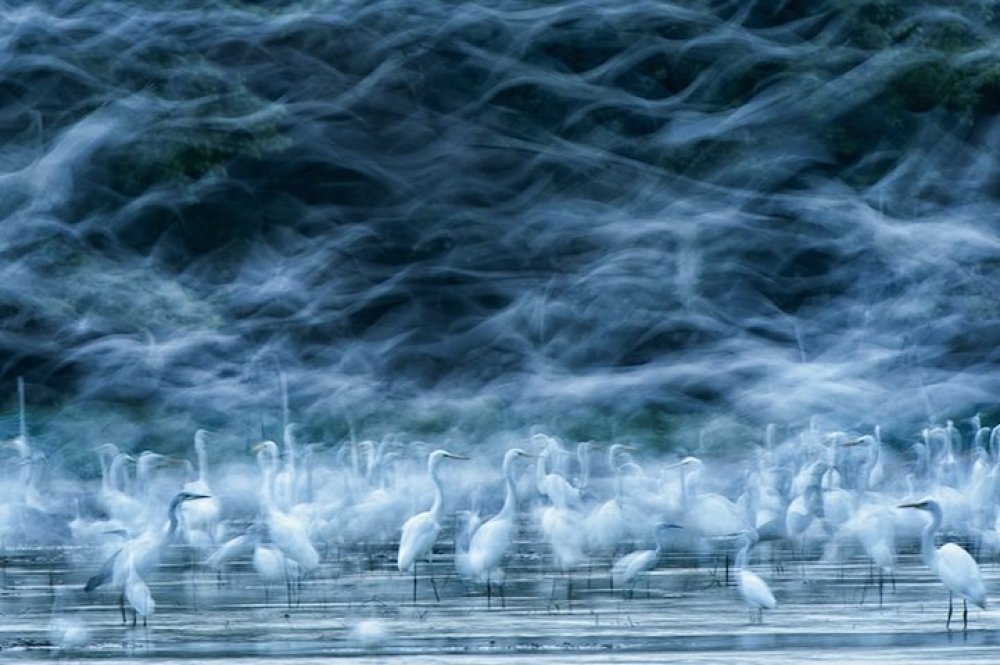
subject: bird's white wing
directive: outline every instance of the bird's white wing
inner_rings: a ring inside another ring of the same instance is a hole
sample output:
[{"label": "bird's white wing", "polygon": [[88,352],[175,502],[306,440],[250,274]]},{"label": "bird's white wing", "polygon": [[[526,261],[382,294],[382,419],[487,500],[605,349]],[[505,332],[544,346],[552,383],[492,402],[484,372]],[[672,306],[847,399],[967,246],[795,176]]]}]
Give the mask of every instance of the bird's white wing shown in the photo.
[{"label": "bird's white wing", "polygon": [[777,603],[768,585],[761,578],[751,571],[743,569],[740,573],[740,583],[739,587],[740,593],[749,606],[757,608],[760,607],[767,609],[772,609],[776,607]]},{"label": "bird's white wing", "polygon": [[972,556],[958,544],[948,543],[938,549],[938,573],[945,586],[951,591],[985,609],[987,597],[978,566]]},{"label": "bird's white wing", "polygon": [[484,523],[475,531],[470,542],[469,553],[469,565],[476,575],[483,575],[500,565],[513,539],[515,525],[513,520],[494,518]]},{"label": "bird's white wing", "polygon": [[415,560],[430,551],[436,540],[440,527],[429,510],[413,516],[403,525],[398,554],[398,567],[400,571],[411,571]]}]

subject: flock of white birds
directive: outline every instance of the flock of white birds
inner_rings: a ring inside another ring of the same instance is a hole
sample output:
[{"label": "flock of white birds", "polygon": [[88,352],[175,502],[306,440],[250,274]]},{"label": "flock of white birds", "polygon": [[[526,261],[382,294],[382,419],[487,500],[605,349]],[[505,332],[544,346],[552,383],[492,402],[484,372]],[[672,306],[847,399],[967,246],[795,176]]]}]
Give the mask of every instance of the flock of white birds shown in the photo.
[{"label": "flock of white birds", "polygon": [[[763,441],[744,446],[744,460],[714,463],[690,456],[675,460],[653,459],[631,445],[584,442],[571,448],[552,435],[536,434],[515,440],[499,461],[491,448],[462,447],[462,454],[417,443],[371,442],[303,445],[296,440],[296,425],[285,426],[281,444],[266,439],[250,448],[245,463],[211,466],[213,433],[196,431],[192,452],[197,464],[146,451],[134,456],[105,443],[94,450],[101,467],[101,481],[43,482],[44,456],[32,446],[22,421],[21,434],[2,444],[10,453],[0,510],[0,542],[5,548],[76,545],[89,554],[86,591],[109,587],[120,597],[122,621],[127,604],[145,622],[157,605],[147,582],[170,544],[186,544],[204,566],[220,572],[236,561],[250,562],[265,583],[285,584],[290,595],[298,582],[336,564],[333,552],[361,544],[395,552],[398,570],[412,575],[412,602],[418,601],[418,584],[429,584],[438,598],[432,565],[420,574],[424,562],[453,558],[455,572],[484,590],[488,607],[504,603],[505,567],[526,543],[545,553],[545,570],[568,583],[581,567],[603,566],[609,591],[628,597],[641,576],[661,564],[664,552],[682,550],[712,560],[730,562],[738,591],[755,623],[778,604],[767,583],[748,567],[755,550],[767,546],[771,560],[839,559],[863,553],[881,576],[894,574],[898,548],[919,546],[924,560],[953,596],[964,601],[963,626],[967,626],[967,603],[985,607],[987,595],[971,550],[981,557],[995,555],[1000,544],[997,496],[1000,467],[1000,428],[981,427],[977,418],[964,432],[952,423],[924,429],[903,455],[884,447],[878,427],[871,433],[824,432],[815,427],[780,442],[769,427]],[[935,536],[949,542],[937,548]]]}]

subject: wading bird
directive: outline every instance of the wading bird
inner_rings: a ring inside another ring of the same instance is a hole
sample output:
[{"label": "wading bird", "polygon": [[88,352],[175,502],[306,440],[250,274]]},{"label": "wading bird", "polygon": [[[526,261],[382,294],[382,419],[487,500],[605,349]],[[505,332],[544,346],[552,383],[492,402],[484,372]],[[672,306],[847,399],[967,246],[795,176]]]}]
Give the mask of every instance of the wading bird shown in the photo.
[{"label": "wading bird", "polygon": [[297,564],[297,571],[287,570],[290,581],[293,572],[297,572],[299,576],[304,576],[319,567],[320,557],[309,537],[307,528],[303,521],[293,514],[287,513],[275,505],[273,493],[273,484],[277,467],[277,445],[272,441],[265,441],[257,444],[252,450],[256,453],[262,476],[261,499],[261,514],[273,543],[287,559]]},{"label": "wading bird", "polygon": [[739,535],[737,542],[740,548],[736,558],[735,567],[737,578],[739,594],[749,609],[751,623],[758,623],[763,624],[763,609],[775,609],[777,604],[772,592],[766,582],[746,567],[749,550],[756,541],[753,533],[745,532]]},{"label": "wading bird", "polygon": [[[520,457],[531,457],[523,450],[516,447],[507,451],[504,458],[502,468],[506,486],[505,502],[499,513],[482,524],[473,534],[468,549],[468,568],[473,575],[486,583],[488,608],[491,603],[491,582],[498,575],[500,567],[511,545],[516,529],[517,506],[516,483],[514,476],[514,461]],[[499,585],[502,605],[505,605],[502,581]]]},{"label": "wading bird", "polygon": [[[412,516],[403,524],[397,559],[399,572],[413,571],[413,603],[416,604],[417,590],[417,560],[426,556],[429,560],[440,529],[444,514],[442,482],[439,475],[439,465],[445,459],[465,460],[469,458],[438,449],[429,454],[427,465],[428,473],[435,487],[435,493],[433,503],[430,509]],[[441,600],[432,575],[430,579],[437,600]]]},{"label": "wading bird", "polygon": [[146,585],[141,579],[150,573],[159,562],[162,552],[175,535],[178,525],[178,512],[181,505],[185,502],[207,498],[206,496],[180,491],[169,504],[166,523],[159,527],[151,527],[135,537],[127,538],[120,549],[104,562],[97,574],[90,578],[84,587],[84,591],[91,591],[105,585],[110,585],[121,591],[119,602],[123,623],[126,621],[124,603],[127,594],[134,608],[138,611],[145,609],[151,612],[152,608],[151,598],[149,604],[142,599],[148,592],[142,593],[142,587]]},{"label": "wading bird", "polygon": [[186,542],[193,547],[204,550],[213,546],[222,539],[224,529],[221,520],[222,507],[220,501],[213,493],[208,481],[208,461],[206,443],[209,432],[200,428],[195,434],[194,446],[198,464],[198,478],[185,484],[184,489],[188,493],[206,495],[206,499],[193,503],[184,503],[181,508],[181,530]]},{"label": "wading bird", "polygon": [[660,523],[655,526],[654,534],[656,545],[655,549],[634,551],[621,557],[612,566],[612,578],[625,595],[625,585],[629,586],[629,597],[634,596],[634,589],[640,575],[654,569],[664,548],[664,539],[669,529],[683,528],[679,525],[664,523]]},{"label": "wading bird", "polygon": [[940,527],[943,519],[941,506],[935,499],[926,499],[913,503],[902,504],[898,508],[912,508],[929,512],[932,519],[922,532],[921,553],[924,561],[949,591],[949,607],[945,630],[950,630],[950,623],[953,612],[953,595],[958,594],[963,600],[963,630],[967,630],[968,616],[967,602],[971,601],[982,609],[986,609],[987,597],[977,563],[965,549],[954,543],[947,543],[938,548],[934,547],[934,535]]}]

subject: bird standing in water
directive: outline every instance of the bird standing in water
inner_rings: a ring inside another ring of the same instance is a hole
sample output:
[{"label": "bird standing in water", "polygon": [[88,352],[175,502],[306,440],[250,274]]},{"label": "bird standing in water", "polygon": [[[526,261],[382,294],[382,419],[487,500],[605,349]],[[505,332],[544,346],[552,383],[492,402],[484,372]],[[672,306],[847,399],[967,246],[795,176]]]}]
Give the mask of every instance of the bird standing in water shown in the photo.
[{"label": "bird standing in water", "polygon": [[738,590],[740,595],[749,609],[751,623],[763,624],[763,609],[774,609],[777,605],[775,598],[766,582],[746,567],[749,550],[756,541],[752,534],[744,532],[740,534],[737,543],[740,547],[736,559],[734,568],[737,576]]},{"label": "bird standing in water", "polygon": [[950,630],[950,623],[953,613],[953,595],[958,594],[963,600],[963,630],[967,630],[968,622],[968,600],[983,609],[986,608],[987,596],[977,563],[965,549],[954,543],[947,543],[938,548],[934,546],[934,535],[941,525],[943,518],[941,506],[937,501],[929,498],[913,503],[902,504],[898,508],[911,508],[929,512],[932,519],[922,532],[921,552],[923,560],[938,577],[949,591],[949,607],[945,630]]},{"label": "bird standing in water", "polygon": [[[465,460],[469,458],[440,449],[429,453],[427,465],[428,473],[435,487],[435,493],[433,503],[430,509],[412,516],[403,524],[397,559],[399,572],[413,571],[413,603],[416,604],[417,592],[417,559],[425,557],[429,559],[441,527],[444,515],[443,492],[442,482],[439,473],[439,466],[444,459],[452,459]],[[436,600],[441,600],[432,576],[430,577]]]},{"label": "bird standing in water", "polygon": [[126,539],[121,548],[105,561],[98,573],[89,579],[84,588],[85,591],[91,591],[99,587],[110,584],[121,591],[119,601],[123,624],[126,620],[124,604],[127,595],[132,606],[145,617],[152,612],[153,605],[151,597],[143,580],[158,564],[163,551],[173,538],[178,528],[178,511],[185,502],[208,498],[208,496],[181,491],[172,500],[169,506],[166,523],[159,527],[151,526],[137,536]]},{"label": "bird standing in water", "polygon": [[[486,582],[488,610],[491,603],[491,581],[497,577],[504,558],[509,550],[516,531],[517,504],[516,483],[514,476],[514,461],[520,457],[531,457],[523,449],[513,448],[506,452],[502,467],[506,488],[505,501],[499,513],[479,526],[473,534],[468,548],[468,566],[471,573]],[[502,605],[505,605],[502,581],[499,585]]]}]

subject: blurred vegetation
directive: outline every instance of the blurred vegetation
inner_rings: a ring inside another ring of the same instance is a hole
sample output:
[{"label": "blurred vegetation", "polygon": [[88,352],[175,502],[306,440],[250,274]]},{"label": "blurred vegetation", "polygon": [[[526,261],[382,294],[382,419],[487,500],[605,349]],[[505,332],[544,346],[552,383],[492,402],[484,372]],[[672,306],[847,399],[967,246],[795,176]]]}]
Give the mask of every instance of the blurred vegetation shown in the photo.
[{"label": "blurred vegetation", "polygon": [[[107,24],[73,27],[66,36],[28,20],[10,35],[9,57],[24,59],[22,74],[0,82],[0,101],[10,121],[1,139],[13,168],[31,163],[37,147],[51,143],[84,118],[118,112],[130,120],[73,174],[83,183],[54,215],[88,228],[70,241],[49,239],[33,257],[56,283],[74,284],[72,299],[27,289],[0,295],[0,313],[18,334],[49,340],[27,350],[10,342],[3,378],[26,373],[58,388],[31,397],[35,408],[53,408],[73,393],[74,373],[62,336],[138,335],[146,332],[226,329],[245,312],[220,305],[220,290],[260,245],[288,229],[313,239],[350,220],[362,225],[384,212],[395,224],[368,225],[372,238],[359,258],[386,269],[450,256],[452,236],[417,246],[407,224],[430,227],[463,205],[473,212],[503,210],[515,192],[544,192],[556,199],[611,203],[630,194],[604,182],[607,171],[647,167],[668,182],[679,176],[726,186],[727,164],[741,164],[761,192],[792,190],[817,173],[861,190],[877,182],[922,142],[928,129],[973,146],[1000,112],[1000,8],[980,0],[789,0],[782,2],[695,0],[667,9],[648,2],[605,10],[594,2],[552,2],[547,18],[527,26],[503,21],[504,12],[538,7],[527,0],[460,16],[453,3],[424,3],[417,12],[374,4],[349,14],[342,2],[296,2],[222,2],[250,26],[241,38],[226,39],[190,17],[171,28],[109,11]],[[704,420],[650,400],[623,414],[616,405],[583,404],[574,409],[514,407],[508,402],[485,399],[476,404],[381,404],[355,415],[356,434],[374,436],[387,427],[420,436],[486,436],[488,432],[544,426],[569,440],[616,439],[691,451],[715,441],[691,442]],[[743,257],[750,263],[778,260],[778,283],[759,291],[787,312],[829,296],[809,280],[844,258],[817,250],[786,256]],[[321,330],[295,331],[317,345],[335,333],[358,338],[410,298],[392,295],[358,305]],[[472,170],[497,187],[473,193],[421,173],[426,163],[448,162],[452,155],[427,149],[452,131],[479,150],[451,163],[455,179]],[[996,318],[1000,303],[988,286],[1000,265],[984,261],[954,290],[952,307]],[[600,249],[570,247],[588,240],[567,235],[541,268],[567,273]],[[767,151],[784,140],[818,145],[812,161],[785,167],[767,160]],[[443,279],[423,285],[439,322],[457,317],[466,301],[446,298]],[[327,438],[346,439],[353,428],[342,415],[312,413],[312,425]],[[650,361],[686,343],[679,334],[616,355]],[[122,422],[163,417],[157,406],[121,398]],[[717,129],[757,102],[780,107],[765,123],[743,117],[734,130]],[[556,161],[550,153],[564,144],[593,147],[594,159]],[[717,421],[720,440],[756,437],[747,424]],[[677,138],[668,130],[684,116],[712,129]],[[956,355],[982,353],[982,340],[954,339]],[[448,359],[418,365],[430,375],[453,370]],[[507,299],[482,297],[475,305],[485,311],[502,309]],[[777,46],[763,50],[752,36],[765,30]],[[285,309],[269,325],[292,325]],[[294,115],[315,102],[307,122]],[[486,235],[481,242],[490,255],[496,238]],[[405,196],[430,200],[423,209]]]}]

